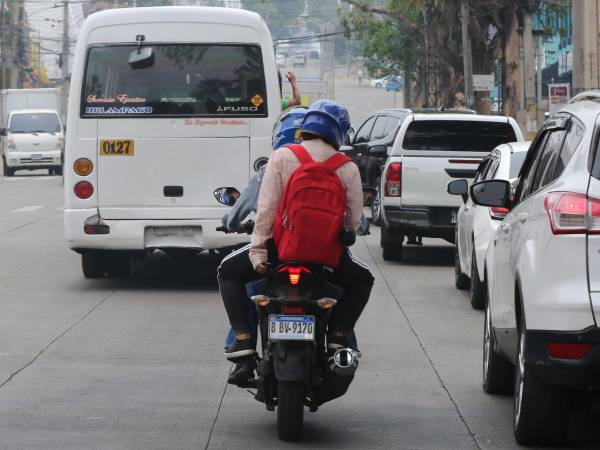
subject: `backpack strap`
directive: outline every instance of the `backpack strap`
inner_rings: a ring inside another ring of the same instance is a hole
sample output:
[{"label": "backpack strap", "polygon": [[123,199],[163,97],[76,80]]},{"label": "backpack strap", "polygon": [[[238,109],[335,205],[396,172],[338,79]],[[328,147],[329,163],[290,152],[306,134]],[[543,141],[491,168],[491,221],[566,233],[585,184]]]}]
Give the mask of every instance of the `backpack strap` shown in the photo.
[{"label": "backpack strap", "polygon": [[352,159],[345,155],[341,153],[337,153],[332,156],[322,163],[326,168],[334,172],[342,166],[347,163],[352,161]]},{"label": "backpack strap", "polygon": [[306,149],[302,145],[298,144],[290,144],[285,146],[290,149],[294,154],[301,164],[306,164],[311,163],[314,161]]}]

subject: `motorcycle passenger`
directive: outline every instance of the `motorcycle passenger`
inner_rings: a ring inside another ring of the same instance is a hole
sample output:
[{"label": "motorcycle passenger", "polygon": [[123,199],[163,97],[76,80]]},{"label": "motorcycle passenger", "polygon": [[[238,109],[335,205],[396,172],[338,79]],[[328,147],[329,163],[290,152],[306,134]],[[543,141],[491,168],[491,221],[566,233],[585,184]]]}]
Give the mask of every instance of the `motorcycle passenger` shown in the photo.
[{"label": "motorcycle passenger", "polygon": [[[268,271],[269,265],[276,266],[279,262],[273,238],[273,224],[287,181],[300,163],[292,151],[284,147],[275,152],[267,164],[260,191],[255,227],[250,245],[227,256],[218,269],[218,278],[220,290],[230,323],[235,333],[235,344],[224,352],[227,358],[235,362],[252,357],[255,351],[251,338],[252,325],[249,320],[245,283],[262,278]],[[343,288],[344,292],[330,319],[328,337],[328,348],[331,352],[340,347],[349,346],[348,335],[354,327],[368,300],[374,280],[367,266],[345,249],[337,266],[330,271],[326,277],[331,282]],[[321,162],[333,156],[342,144],[344,137],[350,126],[347,110],[338,103],[328,100],[320,100],[312,104],[306,114],[301,133],[304,147],[313,160]],[[358,168],[353,162],[348,162],[335,170],[347,195],[347,208],[343,232],[355,234],[361,222],[363,203],[362,185]]]}]

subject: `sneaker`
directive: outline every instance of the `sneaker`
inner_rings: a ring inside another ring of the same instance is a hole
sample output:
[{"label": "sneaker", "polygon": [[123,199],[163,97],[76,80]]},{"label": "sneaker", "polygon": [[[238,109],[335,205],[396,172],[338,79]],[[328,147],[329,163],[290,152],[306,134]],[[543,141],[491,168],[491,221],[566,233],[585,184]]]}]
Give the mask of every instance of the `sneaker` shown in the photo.
[{"label": "sneaker", "polygon": [[255,360],[247,358],[243,361],[237,363],[234,369],[230,374],[228,378],[228,383],[244,388],[255,387],[256,383],[254,372],[256,365]]},{"label": "sneaker", "polygon": [[225,350],[225,355],[227,359],[233,362],[239,362],[252,356],[255,352],[254,347],[250,339],[246,339],[248,340],[238,341],[236,340],[233,346]]}]

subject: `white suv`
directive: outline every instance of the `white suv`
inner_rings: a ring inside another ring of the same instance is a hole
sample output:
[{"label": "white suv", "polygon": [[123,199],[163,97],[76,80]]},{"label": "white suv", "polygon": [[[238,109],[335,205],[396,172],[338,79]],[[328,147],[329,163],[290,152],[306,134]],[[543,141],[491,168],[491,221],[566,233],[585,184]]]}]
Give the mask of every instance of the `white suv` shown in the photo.
[{"label": "white suv", "polygon": [[509,212],[491,240],[486,257],[486,273],[488,298],[484,331],[483,388],[488,393],[514,393],[514,435],[520,444],[553,444],[565,439],[569,430],[570,402],[576,390],[582,393],[600,388],[600,329],[597,325],[600,315],[600,155],[597,149],[600,124],[600,102],[584,100],[569,105],[546,121],[530,148],[513,195],[508,180],[490,180],[472,184],[471,195],[473,201],[481,206],[509,208]]},{"label": "white suv", "polygon": [[[507,213],[507,208],[488,208],[475,205],[468,195],[468,183],[466,179],[452,181],[448,185],[448,193],[462,196],[463,203],[458,211],[455,242],[456,246],[455,259],[455,284],[458,289],[470,289],[471,304],[474,309],[482,309],[485,305],[485,291],[484,262],[489,242]],[[474,182],[495,179],[514,181],[517,177],[527,154],[530,142],[516,142],[501,145],[494,149],[490,155],[485,158],[477,170]]]},{"label": "white suv", "polygon": [[473,178],[480,161],[501,143],[524,141],[521,132],[513,119],[507,117],[469,114],[462,110],[457,113],[450,110],[445,112],[413,112],[403,121],[381,176],[382,212],[381,245],[383,249],[383,258],[387,260],[401,259],[403,239],[408,236],[408,243],[420,243],[420,237],[437,237],[454,243],[456,216],[461,200],[446,192],[447,183],[454,179]]}]

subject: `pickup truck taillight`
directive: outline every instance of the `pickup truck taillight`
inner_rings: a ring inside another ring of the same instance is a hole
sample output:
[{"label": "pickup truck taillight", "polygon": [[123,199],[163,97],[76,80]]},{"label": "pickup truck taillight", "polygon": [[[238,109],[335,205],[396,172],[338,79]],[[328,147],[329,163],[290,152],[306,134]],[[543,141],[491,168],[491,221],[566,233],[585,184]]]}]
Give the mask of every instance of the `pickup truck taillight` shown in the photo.
[{"label": "pickup truck taillight", "polygon": [[596,199],[590,198],[583,194],[566,192],[554,192],[547,195],[544,200],[544,206],[549,217],[551,227],[553,234],[600,234],[600,200]]},{"label": "pickup truck taillight", "polygon": [[394,162],[389,165],[386,172],[385,179],[385,183],[384,188],[385,196],[392,197],[397,197],[401,196],[402,163],[398,162]]}]

